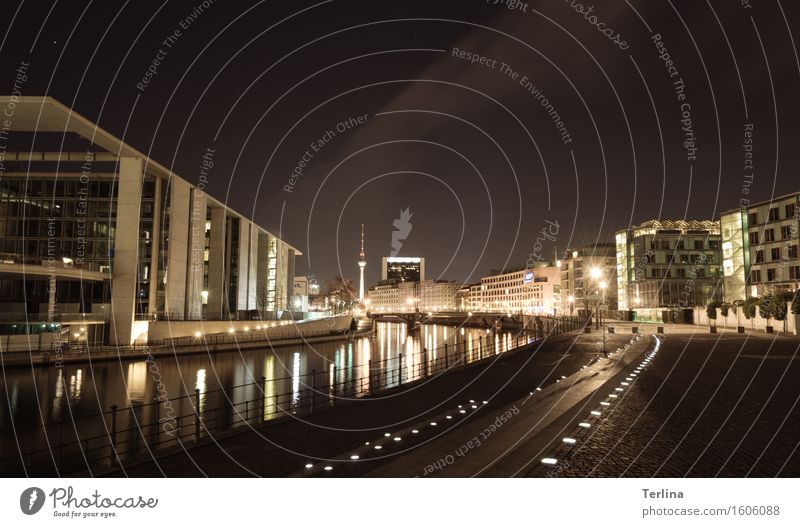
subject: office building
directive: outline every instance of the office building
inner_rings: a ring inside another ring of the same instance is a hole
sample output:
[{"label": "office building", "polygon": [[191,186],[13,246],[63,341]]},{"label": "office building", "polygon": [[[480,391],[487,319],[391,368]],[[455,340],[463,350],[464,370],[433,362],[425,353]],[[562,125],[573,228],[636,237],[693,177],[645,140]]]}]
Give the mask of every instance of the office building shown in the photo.
[{"label": "office building", "polygon": [[599,289],[599,285],[603,282],[608,285],[605,294],[605,304],[610,312],[619,309],[617,304],[616,271],[616,248],[614,243],[599,243],[576,249],[571,249],[566,252],[564,258],[558,262],[561,273],[561,309],[564,314],[584,314],[593,310],[597,299],[593,296]]},{"label": "office building", "polygon": [[425,280],[425,257],[383,257],[381,268],[381,280],[398,280],[402,282],[420,282]]},{"label": "office building", "polygon": [[561,305],[560,288],[561,273],[559,267],[548,265],[542,265],[529,268],[523,268],[500,272],[481,278],[480,289],[480,300],[475,302],[475,311],[488,312],[502,312],[551,315],[556,314]]},{"label": "office building", "polygon": [[[192,335],[198,326],[191,320],[223,321],[254,318],[278,318],[287,307],[294,280],[294,258],[300,251],[202,191],[213,163],[214,149],[210,148],[198,159],[201,187],[191,184],[160,164],[50,97],[0,97],[0,105],[8,112],[0,136],[0,297],[1,331],[17,334],[48,333],[42,345],[64,340],[125,345],[146,341],[155,334],[177,336]],[[214,324],[203,325],[213,331]]]},{"label": "office building", "polygon": [[709,220],[652,220],[616,233],[617,297],[619,310],[634,311],[638,318],[661,320],[663,310],[704,306],[713,301],[719,301],[722,297],[722,271],[720,231],[720,222]]},{"label": "office building", "polygon": [[722,235],[722,250],[724,281],[724,298],[728,303],[777,291],[793,291],[800,288],[800,259],[798,255],[798,240],[800,232],[800,192],[722,213],[720,218]]}]

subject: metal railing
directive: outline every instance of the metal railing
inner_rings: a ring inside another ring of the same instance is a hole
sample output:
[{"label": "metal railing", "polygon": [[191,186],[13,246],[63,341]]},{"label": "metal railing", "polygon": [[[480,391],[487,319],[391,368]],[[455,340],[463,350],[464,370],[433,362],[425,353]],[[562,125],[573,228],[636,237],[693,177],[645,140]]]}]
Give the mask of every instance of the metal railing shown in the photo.
[{"label": "metal railing", "polygon": [[[244,426],[255,426],[291,415],[309,415],[335,407],[338,403],[375,395],[378,391],[394,388],[456,369],[465,368],[515,348],[540,341],[545,337],[581,329],[587,322],[582,319],[563,317],[558,319],[548,319],[531,331],[521,331],[509,339],[500,339],[499,344],[480,335],[477,345],[469,346],[466,339],[453,345],[446,344],[431,350],[424,348],[419,352],[342,368],[329,362],[327,371],[270,379],[262,378],[249,383],[207,391],[196,389],[194,393],[122,408],[113,405],[105,412],[14,431],[14,455],[0,451],[0,476],[59,476],[93,468],[106,468],[122,465],[127,460],[156,455],[155,451],[201,441],[215,431],[225,431]],[[48,446],[25,450],[22,445],[24,438],[36,438]],[[278,392],[282,384],[297,387],[287,391]],[[0,429],[0,448],[4,436]]]}]

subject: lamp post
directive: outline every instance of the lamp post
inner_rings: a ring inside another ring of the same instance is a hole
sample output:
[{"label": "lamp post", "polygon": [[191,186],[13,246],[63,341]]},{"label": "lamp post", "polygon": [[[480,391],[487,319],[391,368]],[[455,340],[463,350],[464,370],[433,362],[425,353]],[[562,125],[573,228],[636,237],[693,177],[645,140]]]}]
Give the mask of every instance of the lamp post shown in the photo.
[{"label": "lamp post", "polygon": [[[593,280],[600,280],[603,274],[601,269],[595,266],[590,269],[590,275]],[[596,329],[600,329],[599,310],[599,304],[600,300],[598,298],[598,308],[596,311],[596,317],[595,321],[596,325]]]},{"label": "lamp post", "polygon": [[[606,345],[605,321],[603,319],[602,325],[603,349],[604,357],[608,357]],[[605,306],[605,294],[607,287],[607,282],[603,279],[599,284],[600,288],[602,292],[602,303],[603,309]],[[602,316],[602,311],[598,310],[600,315]]]},{"label": "lamp post", "polygon": [[573,295],[569,295],[567,299],[568,299],[569,306],[570,312],[570,316],[573,316],[573,312],[574,306],[575,297]]}]

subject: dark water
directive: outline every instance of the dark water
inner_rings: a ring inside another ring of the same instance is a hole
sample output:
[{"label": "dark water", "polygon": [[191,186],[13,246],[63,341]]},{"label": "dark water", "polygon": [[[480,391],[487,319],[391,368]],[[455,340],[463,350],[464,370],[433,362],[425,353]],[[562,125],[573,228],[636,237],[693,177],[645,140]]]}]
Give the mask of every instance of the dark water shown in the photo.
[{"label": "dark water", "polygon": [[[446,342],[450,361],[463,360],[465,349],[468,362],[478,359],[479,341],[485,353],[500,353],[513,346],[511,333],[490,333],[482,329],[427,325],[414,335],[404,323],[378,323],[376,335],[351,340],[262,350],[151,358],[147,360],[66,364],[63,368],[41,367],[7,369],[0,380],[0,458],[18,455],[20,449],[26,452],[80,439],[92,447],[93,441],[108,445],[108,431],[112,428],[110,408],[117,405],[117,430],[141,430],[127,438],[136,441],[149,435],[143,429],[149,426],[155,434],[163,436],[175,423],[159,427],[168,417],[185,416],[178,426],[188,434],[192,434],[195,390],[199,390],[199,410],[211,428],[225,428],[262,414],[265,421],[308,402],[311,385],[324,394],[334,389],[339,396],[356,397],[369,393],[369,382],[385,387],[396,384],[402,354],[402,379],[405,383],[421,376],[425,370],[424,362],[441,364]],[[376,370],[390,373],[375,376]]]}]

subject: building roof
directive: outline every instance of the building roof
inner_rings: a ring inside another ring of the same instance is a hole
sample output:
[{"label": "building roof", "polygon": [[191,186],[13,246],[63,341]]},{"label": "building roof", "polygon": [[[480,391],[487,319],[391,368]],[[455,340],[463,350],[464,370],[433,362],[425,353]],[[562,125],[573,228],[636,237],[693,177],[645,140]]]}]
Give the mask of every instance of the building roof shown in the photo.
[{"label": "building roof", "polygon": [[718,220],[657,220],[655,219],[644,222],[637,226],[631,226],[630,228],[619,231],[616,233],[625,233],[633,231],[635,236],[654,234],[658,231],[663,230],[677,230],[683,233],[690,231],[708,231],[713,234],[720,234],[720,225]]},{"label": "building roof", "polygon": [[796,192],[784,195],[771,198],[771,199],[756,203],[752,203],[745,207],[740,207],[724,211],[719,214],[722,215],[728,214],[734,212],[750,209],[784,200],[788,198],[800,198],[800,191],[796,191]]},{"label": "building roof", "polygon": [[[13,97],[0,95],[0,106],[13,109],[13,115],[7,117],[6,124],[10,123],[10,132],[57,133],[74,133],[96,145],[117,157],[131,157],[144,159],[145,173],[164,179],[175,178],[186,181],[169,169],[115,136],[52,97],[34,96]],[[229,214],[254,223],[253,220],[206,194],[208,202],[226,209]],[[302,255],[301,251],[287,243],[298,255]],[[278,236],[255,224],[264,232]],[[63,155],[65,161],[67,155],[66,151]]]}]

